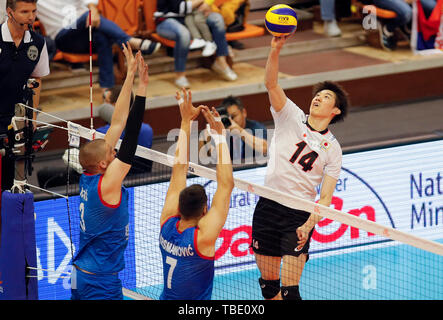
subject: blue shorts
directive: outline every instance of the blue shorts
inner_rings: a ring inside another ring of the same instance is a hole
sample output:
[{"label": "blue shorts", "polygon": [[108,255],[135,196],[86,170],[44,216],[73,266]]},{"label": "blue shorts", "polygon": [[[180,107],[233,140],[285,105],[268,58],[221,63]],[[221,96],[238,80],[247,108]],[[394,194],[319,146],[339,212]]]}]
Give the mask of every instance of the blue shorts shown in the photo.
[{"label": "blue shorts", "polygon": [[71,276],[71,300],[123,300],[122,283],[117,274],[113,274],[99,275],[86,273],[79,270],[74,267]]}]

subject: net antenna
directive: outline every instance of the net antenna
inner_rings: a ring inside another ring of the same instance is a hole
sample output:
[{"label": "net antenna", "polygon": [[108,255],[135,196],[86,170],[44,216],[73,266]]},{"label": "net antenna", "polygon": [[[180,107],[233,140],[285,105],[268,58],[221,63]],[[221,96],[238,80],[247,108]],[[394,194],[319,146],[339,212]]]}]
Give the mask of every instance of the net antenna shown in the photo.
[{"label": "net antenna", "polygon": [[89,82],[90,88],[90,127],[91,131],[94,127],[93,120],[93,79],[92,62],[93,58],[92,51],[92,12],[93,11],[89,10],[89,57],[90,77],[90,84]]}]

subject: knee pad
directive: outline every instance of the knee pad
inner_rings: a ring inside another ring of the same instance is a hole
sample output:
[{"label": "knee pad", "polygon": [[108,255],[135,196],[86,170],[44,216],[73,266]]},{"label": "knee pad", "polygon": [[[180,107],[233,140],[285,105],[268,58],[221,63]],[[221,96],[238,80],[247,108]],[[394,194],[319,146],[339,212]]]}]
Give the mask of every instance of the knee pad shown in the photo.
[{"label": "knee pad", "polygon": [[296,286],[282,286],[281,289],[281,295],[283,300],[302,300],[302,299],[299,292],[299,287],[298,285]]},{"label": "knee pad", "polygon": [[275,297],[280,291],[280,279],[276,280],[265,280],[261,278],[259,278],[260,287],[262,292],[263,297],[266,299],[271,299]]}]

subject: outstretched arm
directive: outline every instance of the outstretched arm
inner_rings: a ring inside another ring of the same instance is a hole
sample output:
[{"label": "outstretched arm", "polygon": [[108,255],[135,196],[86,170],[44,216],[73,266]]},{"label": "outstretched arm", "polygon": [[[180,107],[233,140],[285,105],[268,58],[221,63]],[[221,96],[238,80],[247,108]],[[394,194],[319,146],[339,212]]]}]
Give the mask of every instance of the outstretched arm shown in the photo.
[{"label": "outstretched arm", "polygon": [[284,44],[289,36],[283,36],[281,37],[273,37],[271,44],[271,49],[267,61],[265,69],[265,85],[267,89],[269,97],[270,102],[273,107],[275,111],[279,112],[284,106],[286,102],[287,98],[282,88],[278,83],[279,61],[279,55],[282,48]]},{"label": "outstretched arm", "polygon": [[161,225],[171,216],[178,214],[179,198],[179,194],[186,186],[187,173],[189,164],[189,145],[191,121],[199,116],[200,110],[208,107],[200,106],[196,109],[192,104],[192,96],[191,91],[182,88],[183,99],[178,91],[175,95],[179,105],[181,117],[181,124],[174,160],[170,182],[160,220]]},{"label": "outstretched arm", "polygon": [[[130,101],[133,85],[135,74],[137,67],[137,59],[133,55],[132,50],[128,42],[126,47],[123,43],[123,51],[126,59],[127,67],[127,75],[118,98],[116,102],[110,126],[104,138],[107,143],[113,148],[115,148],[117,142],[120,138],[123,131],[125,127],[129,112],[130,106]],[[137,53],[137,55],[142,55]]]},{"label": "outstretched arm", "polygon": [[102,196],[104,200],[110,204],[115,204],[119,202],[120,198],[122,182],[130,170],[135,154],[138,143],[138,138],[144,114],[146,102],[146,88],[149,82],[148,67],[139,51],[136,57],[139,73],[140,82],[134,102],[129,114],[125,130],[125,134],[116,157],[108,166],[102,180]]},{"label": "outstretched arm", "polygon": [[211,137],[215,140],[217,157],[216,175],[217,177],[217,188],[209,212],[201,219],[198,224],[199,229],[198,234],[198,244],[200,252],[207,256],[213,256],[215,253],[215,243],[226,221],[230,205],[230,198],[234,185],[233,173],[229,150],[226,141],[224,133],[224,127],[221,121],[215,119],[220,117],[217,111],[213,108],[211,113],[206,110],[202,111],[210,127],[211,133]]}]

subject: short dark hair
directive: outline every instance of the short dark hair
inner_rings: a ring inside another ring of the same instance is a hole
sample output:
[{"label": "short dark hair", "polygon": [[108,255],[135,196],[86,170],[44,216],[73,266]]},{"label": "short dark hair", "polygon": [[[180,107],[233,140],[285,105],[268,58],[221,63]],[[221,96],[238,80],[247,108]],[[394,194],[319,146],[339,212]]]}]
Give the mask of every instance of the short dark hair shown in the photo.
[{"label": "short dark hair", "polygon": [[180,213],[184,219],[190,219],[198,217],[202,214],[204,209],[207,204],[207,196],[204,188],[199,184],[194,184],[187,187],[180,192],[179,199],[179,209]]},{"label": "short dark hair", "polygon": [[[115,104],[117,101],[119,96],[122,89],[122,85],[117,85],[105,91],[109,91],[110,93],[109,99],[111,104]],[[134,99],[134,94],[131,90],[130,105],[131,106],[132,106]]]},{"label": "short dark hair", "polygon": [[224,107],[226,109],[231,106],[233,105],[237,105],[240,110],[244,110],[244,106],[240,98],[230,95],[223,100],[220,106],[220,107]]},{"label": "short dark hair", "polygon": [[17,2],[35,3],[37,3],[38,0],[7,0],[6,4],[6,8],[10,8],[15,11]]},{"label": "short dark hair", "polygon": [[330,124],[337,123],[335,122],[343,121],[347,114],[348,108],[350,104],[348,94],[343,88],[343,87],[338,84],[334,82],[329,81],[325,81],[317,84],[313,87],[313,97],[319,92],[325,90],[329,90],[335,93],[336,97],[336,105],[341,111],[341,113],[337,115],[331,120]]},{"label": "short dark hair", "polygon": [[105,158],[106,154],[106,141],[103,139],[97,139],[86,142],[80,149],[79,152],[79,161],[84,171],[91,173],[95,172],[98,163]]}]

